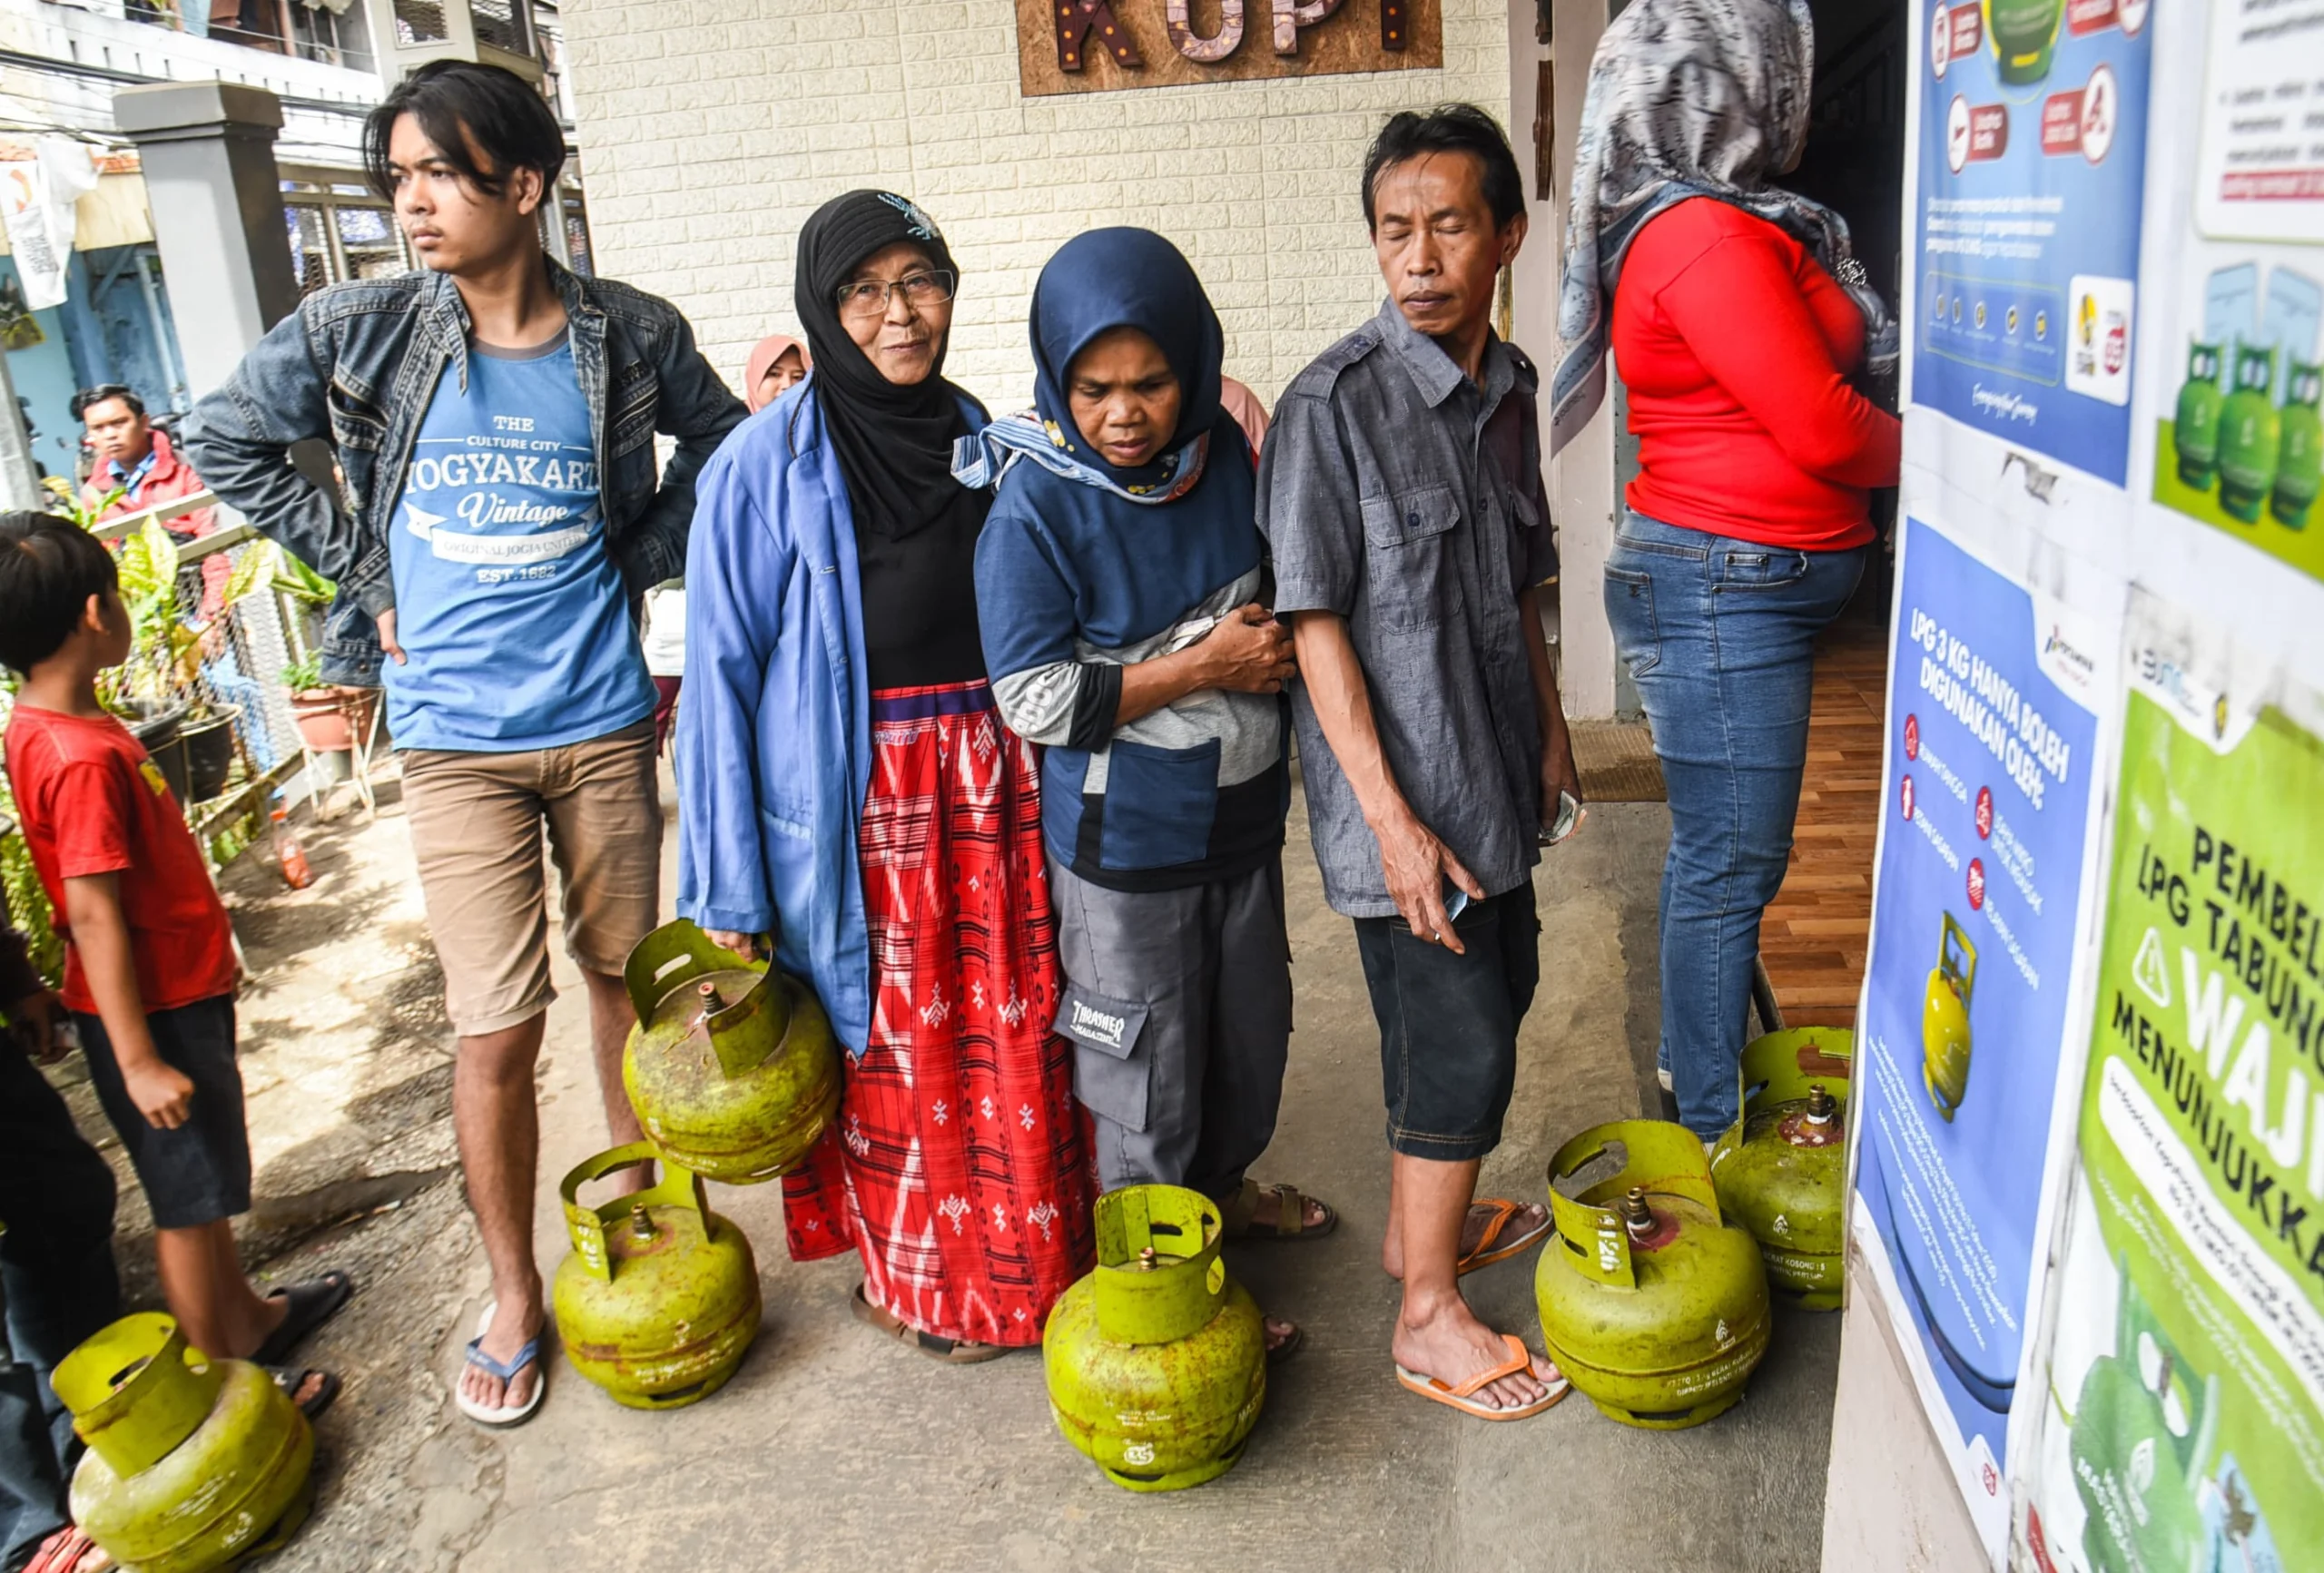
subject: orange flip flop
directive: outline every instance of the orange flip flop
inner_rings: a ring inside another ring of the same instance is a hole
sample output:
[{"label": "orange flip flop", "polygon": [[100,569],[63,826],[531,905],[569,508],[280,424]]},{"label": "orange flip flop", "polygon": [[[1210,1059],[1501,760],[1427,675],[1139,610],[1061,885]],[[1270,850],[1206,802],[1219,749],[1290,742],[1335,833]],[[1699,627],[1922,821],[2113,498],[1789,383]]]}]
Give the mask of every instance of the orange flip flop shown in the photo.
[{"label": "orange flip flop", "polygon": [[1539,1414],[1561,1401],[1571,1391],[1571,1383],[1561,1375],[1547,1384],[1546,1396],[1533,1403],[1513,1409],[1491,1408],[1476,1401],[1474,1396],[1481,1389],[1504,1377],[1523,1373],[1531,1370],[1533,1356],[1516,1334],[1502,1334],[1512,1357],[1502,1364],[1482,1372],[1455,1386],[1395,1364],[1397,1381],[1408,1390],[1478,1419],[1492,1421],[1523,1420]]},{"label": "orange flip flop", "polygon": [[1491,1208],[1493,1215],[1481,1235],[1476,1250],[1457,1259],[1456,1275],[1463,1275],[1519,1253],[1542,1240],[1551,1231],[1551,1221],[1545,1208],[1541,1222],[1513,1240],[1502,1243],[1500,1236],[1522,1206],[1517,1201],[1497,1198],[1481,1198],[1472,1203],[1472,1207]]}]

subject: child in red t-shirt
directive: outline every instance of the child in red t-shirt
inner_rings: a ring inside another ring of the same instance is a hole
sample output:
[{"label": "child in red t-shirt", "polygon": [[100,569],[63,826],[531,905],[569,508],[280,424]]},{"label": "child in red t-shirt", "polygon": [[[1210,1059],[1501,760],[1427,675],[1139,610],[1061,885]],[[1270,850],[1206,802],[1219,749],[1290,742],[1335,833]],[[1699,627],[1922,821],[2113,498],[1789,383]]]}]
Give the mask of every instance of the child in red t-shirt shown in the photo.
[{"label": "child in red t-shirt", "polygon": [[[234,1039],[234,989],[240,975],[231,924],[178,804],[143,747],[97,700],[96,675],[127,658],[133,637],[111,554],[76,524],[49,515],[0,514],[0,662],[25,674],[5,736],[5,763],[26,845],[68,944],[62,998],[75,1018],[92,1082],[152,1204],[162,1293],[191,1342],[209,1353],[274,1364],[346,1302],[353,1283],[341,1271],[261,1297],[241,1271],[230,1220],[251,1206],[251,1161]],[[277,1373],[310,1413],[329,1401],[338,1383],[325,1372]]]}]

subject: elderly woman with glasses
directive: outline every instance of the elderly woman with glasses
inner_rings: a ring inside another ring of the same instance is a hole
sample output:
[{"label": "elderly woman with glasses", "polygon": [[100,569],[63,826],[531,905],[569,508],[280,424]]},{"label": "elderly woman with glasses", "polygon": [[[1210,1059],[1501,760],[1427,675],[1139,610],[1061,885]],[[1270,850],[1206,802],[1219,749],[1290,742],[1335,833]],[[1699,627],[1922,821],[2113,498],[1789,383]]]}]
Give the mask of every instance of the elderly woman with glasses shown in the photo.
[{"label": "elderly woman with glasses", "polygon": [[953,443],[987,424],[983,408],[941,376],[958,273],[931,218],[902,196],[862,190],[832,200],[811,217],[799,237],[795,302],[812,349],[812,375],[736,430],[701,476],[687,568],[688,702],[679,721],[681,913],[737,951],[769,937],[780,966],[812,982],[849,1056],[842,1109],[809,1166],[784,1181],[789,1246],[798,1261],[858,1251],[863,1269],[854,1314],[932,1357],[961,1364],[1038,1343],[1049,1305],[1093,1260],[1092,1165],[1066,1043],[1051,1030],[1060,994],[1032,752],[1003,727],[986,678],[971,574],[990,496],[952,478]]}]

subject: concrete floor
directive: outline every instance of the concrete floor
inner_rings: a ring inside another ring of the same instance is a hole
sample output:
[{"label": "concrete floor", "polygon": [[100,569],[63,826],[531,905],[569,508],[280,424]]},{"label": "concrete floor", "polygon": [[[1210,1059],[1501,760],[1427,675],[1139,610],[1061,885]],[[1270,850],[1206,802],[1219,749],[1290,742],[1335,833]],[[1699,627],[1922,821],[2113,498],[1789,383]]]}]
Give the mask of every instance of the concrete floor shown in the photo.
[{"label": "concrete floor", "polygon": [[[1324,908],[1296,805],[1288,873],[1298,1024],[1279,1136],[1257,1175],[1292,1180],[1339,1206],[1344,1227],[1323,1243],[1232,1246],[1229,1263],[1268,1308],[1304,1322],[1307,1346],[1271,1380],[1268,1408],[1244,1462],[1218,1482],[1169,1497],[1132,1496],[1107,1483],[1054,1432],[1037,1357],[948,1369],[872,1336],[846,1313],[851,1266],[785,1260],[776,1186],[713,1190],[757,1245],[768,1316],[757,1346],[733,1383],[702,1406],[663,1416],[624,1411],[559,1364],[542,1415],[523,1430],[487,1435],[452,1413],[446,1383],[478,1313],[486,1276],[449,1170],[448,1041],[392,786],[377,818],[320,830],[310,844],[323,880],[296,894],[254,865],[228,880],[257,978],[241,1008],[261,1201],[245,1245],[273,1277],[348,1263],[364,1290],[308,1352],[345,1373],[347,1391],[320,1429],[327,1457],[317,1517],[273,1568],[520,1573],[553,1568],[911,1569],[1596,1569],[1779,1573],[1817,1568],[1838,1320],[1787,1314],[1746,1402],[1710,1426],[1678,1434],[1635,1431],[1600,1418],[1580,1395],[1529,1423],[1482,1425],[1403,1392],[1385,1353],[1396,1294],[1376,1264],[1386,1181],[1374,1031],[1347,925]],[[1668,819],[1659,805],[1606,805],[1541,870],[1544,985],[1528,1022],[1507,1142],[1484,1167],[1489,1192],[1540,1198],[1547,1155],[1585,1124],[1638,1114],[1649,1092],[1656,1013],[1654,899]],[[564,1255],[554,1182],[602,1141],[576,984],[563,956],[542,1085],[545,1155],[537,1233],[545,1270]],[[1530,1254],[1468,1280],[1486,1317],[1538,1342]],[[123,1259],[150,1285],[141,1201],[124,1200]]]}]

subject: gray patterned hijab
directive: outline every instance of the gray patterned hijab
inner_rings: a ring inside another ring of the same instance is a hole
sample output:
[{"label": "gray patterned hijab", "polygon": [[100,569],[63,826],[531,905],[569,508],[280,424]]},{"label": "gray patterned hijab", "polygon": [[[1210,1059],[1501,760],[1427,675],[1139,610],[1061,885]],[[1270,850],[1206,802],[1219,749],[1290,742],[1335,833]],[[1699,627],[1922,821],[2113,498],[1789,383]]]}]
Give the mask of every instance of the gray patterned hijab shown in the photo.
[{"label": "gray patterned hijab", "polygon": [[1777,225],[1807,247],[1856,302],[1866,320],[1867,368],[1876,377],[1893,372],[1899,349],[1896,326],[1852,252],[1846,221],[1819,203],[1767,182],[1793,167],[1806,144],[1814,52],[1813,26],[1807,0],[1635,0],[1603,33],[1593,57],[1581,117],[1566,232],[1559,318],[1561,355],[1551,382],[1551,447],[1555,452],[1586,424],[1603,398],[1611,303],[1629,245],[1649,220],[1682,200],[1704,196],[1733,205]]}]

